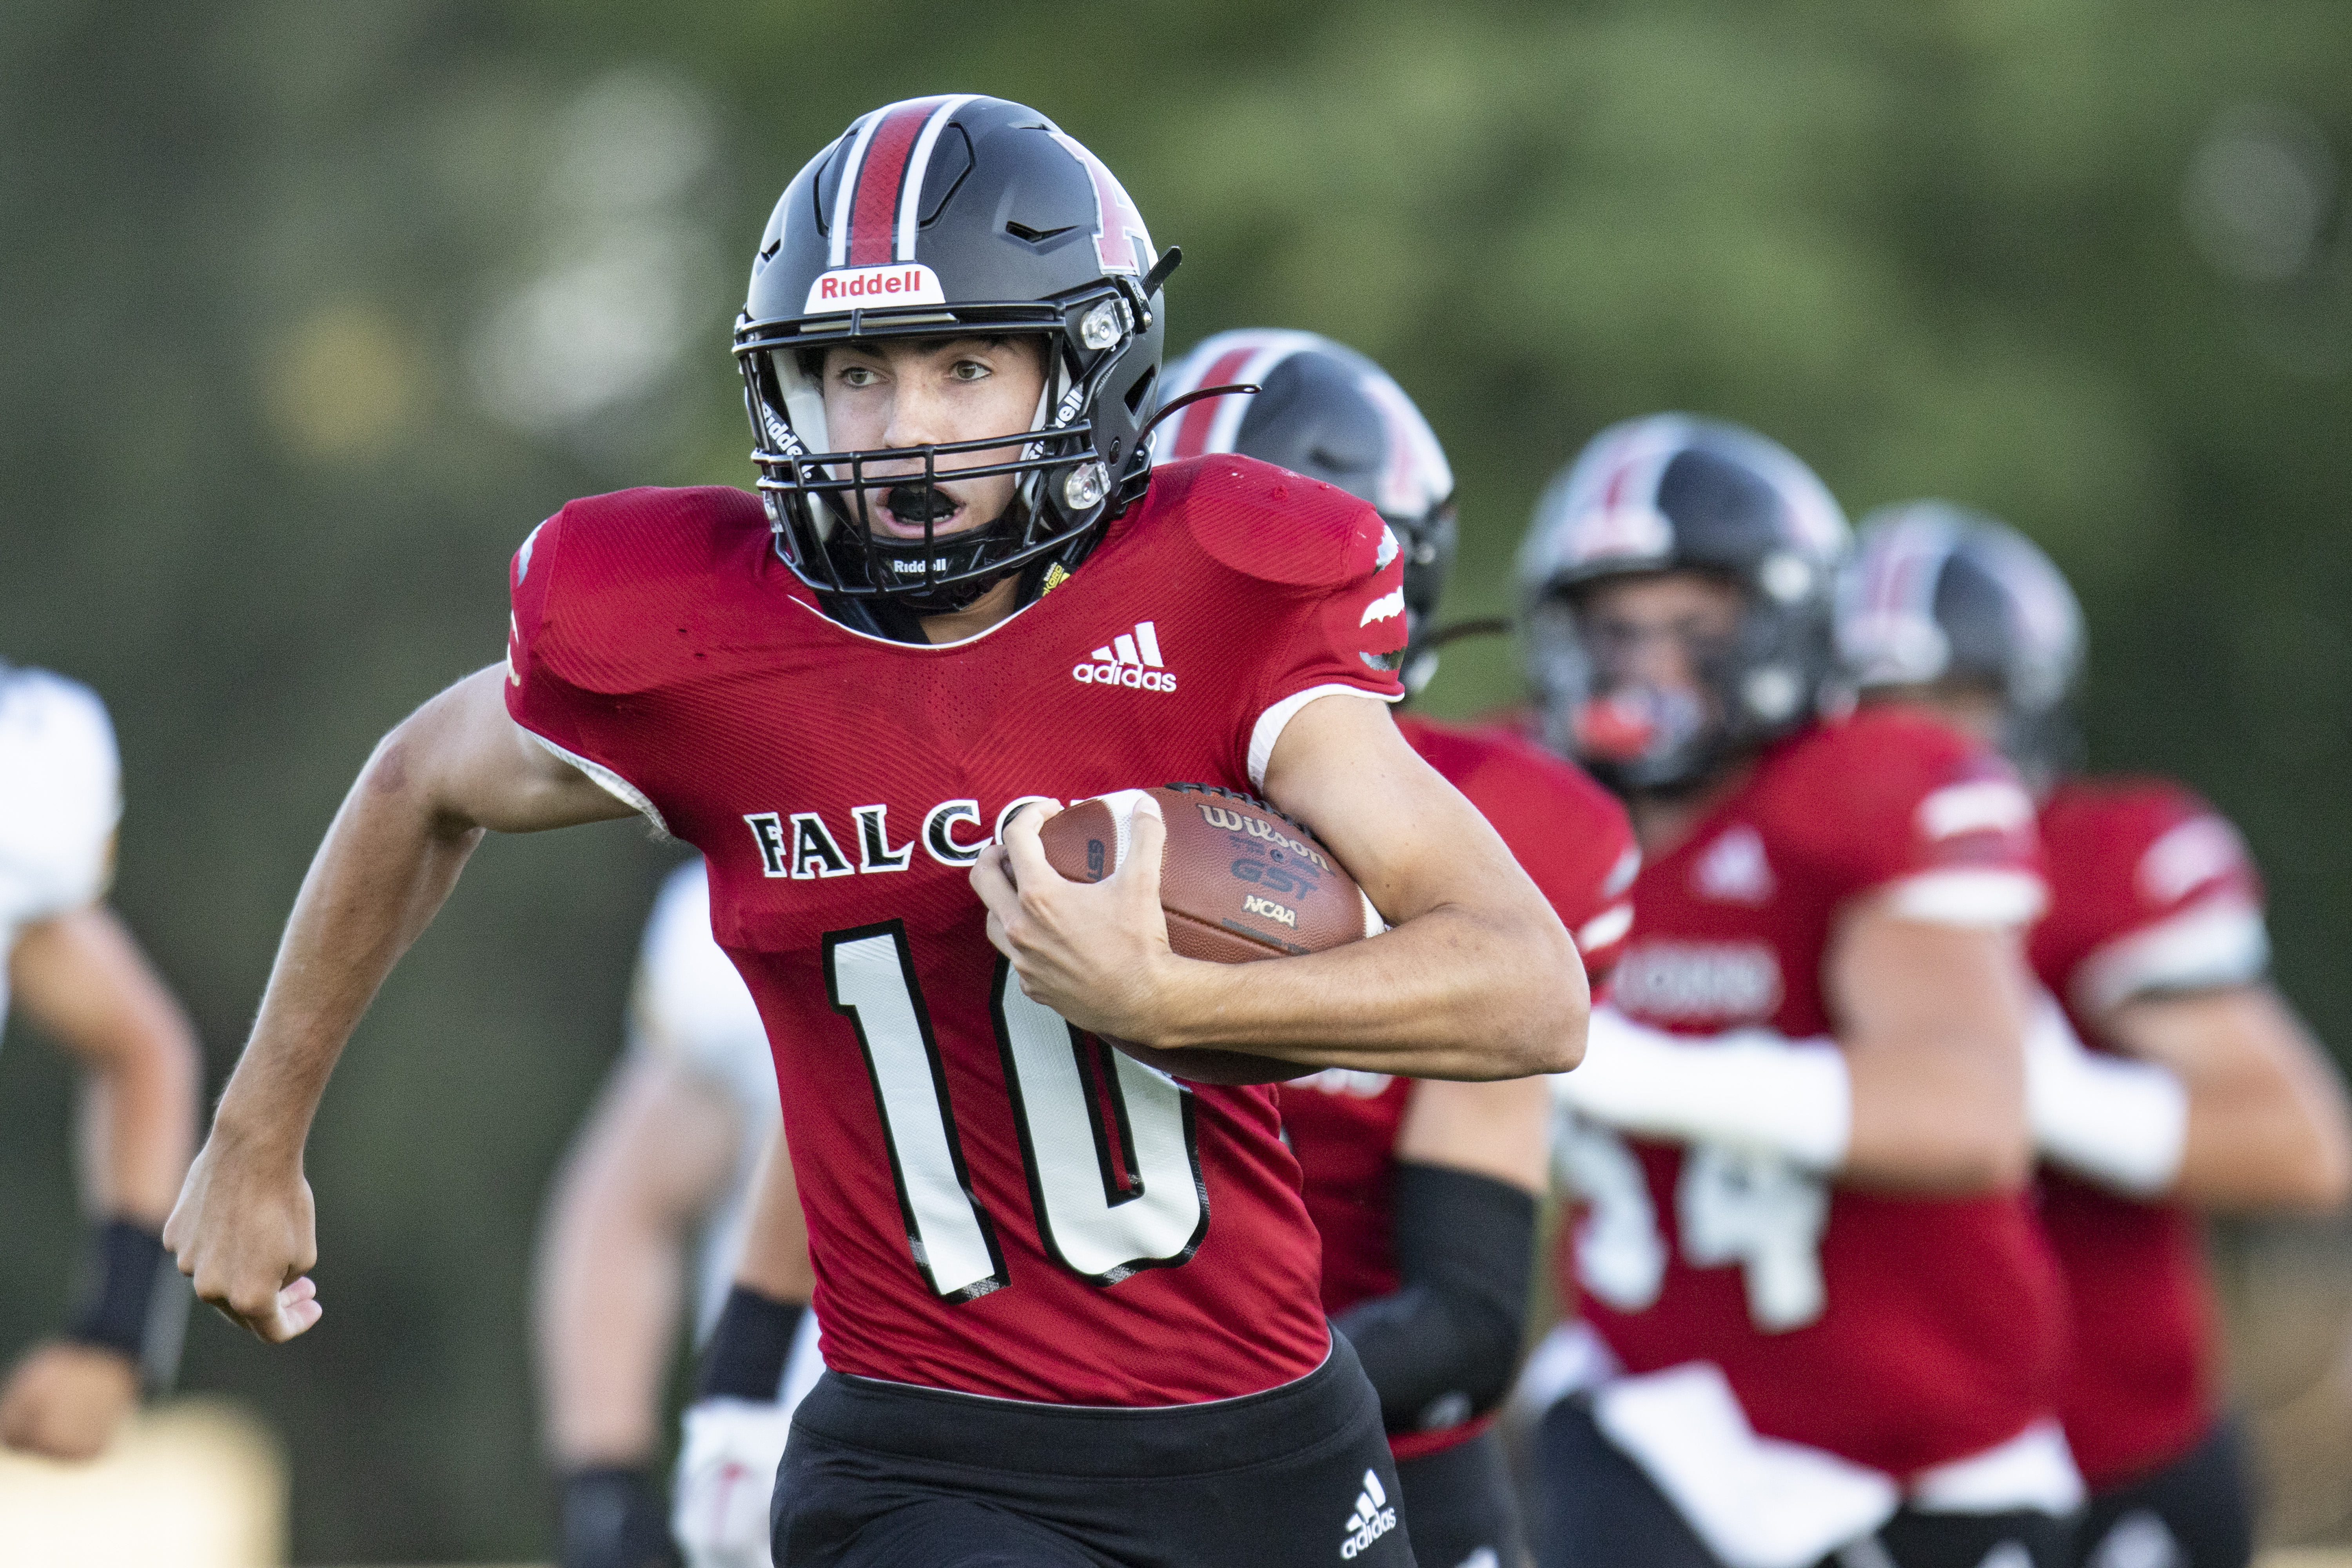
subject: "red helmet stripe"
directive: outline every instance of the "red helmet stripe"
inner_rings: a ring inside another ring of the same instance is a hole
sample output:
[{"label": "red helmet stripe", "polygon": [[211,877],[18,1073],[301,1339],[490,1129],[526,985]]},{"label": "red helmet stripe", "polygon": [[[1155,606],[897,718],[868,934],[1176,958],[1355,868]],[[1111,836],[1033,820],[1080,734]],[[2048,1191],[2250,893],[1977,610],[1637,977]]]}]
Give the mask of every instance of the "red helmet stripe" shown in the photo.
[{"label": "red helmet stripe", "polygon": [[1604,511],[1614,511],[1624,502],[1623,491],[1644,454],[1637,450],[1629,450],[1620,459],[1603,489],[1601,505]]},{"label": "red helmet stripe", "polygon": [[1098,263],[1106,273],[1131,273],[1140,276],[1148,272],[1156,258],[1141,216],[1114,175],[1088,148],[1056,130],[1052,134],[1086,173],[1093,188],[1097,209],[1095,237]]},{"label": "red helmet stripe", "polygon": [[[1188,405],[1178,413],[1172,453],[1177,459],[1201,456],[1207,450],[1207,441],[1223,399],[1205,398]],[[1256,352],[1256,345],[1249,345],[1227,351],[1209,365],[1194,387],[1184,391],[1231,384]]]},{"label": "red helmet stripe", "polygon": [[850,212],[846,262],[849,267],[878,266],[892,262],[897,217],[902,186],[915,144],[932,111],[945,100],[936,97],[906,101],[884,110],[868,140],[864,157],[855,174],[857,184]]}]

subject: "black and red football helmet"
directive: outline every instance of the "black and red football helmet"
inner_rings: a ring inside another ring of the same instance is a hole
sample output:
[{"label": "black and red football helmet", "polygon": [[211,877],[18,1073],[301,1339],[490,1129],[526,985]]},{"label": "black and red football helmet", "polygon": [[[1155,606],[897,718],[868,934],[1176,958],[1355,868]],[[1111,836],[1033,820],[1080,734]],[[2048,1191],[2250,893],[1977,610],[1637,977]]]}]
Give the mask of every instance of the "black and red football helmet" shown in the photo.
[{"label": "black and red football helmet", "polygon": [[[778,202],[762,238],[733,340],[755,436],[759,486],[784,562],[835,606],[887,601],[920,616],[961,608],[1011,572],[1044,586],[1053,568],[1071,572],[1149,478],[1142,431],[1155,403],[1162,339],[1158,288],[1167,270],[1125,188],[1093,153],[1034,110],[987,96],[950,95],[905,100],[866,113],[802,170]],[[1046,384],[1030,430],[1015,459],[949,472],[940,458],[1008,446],[1003,437],[916,447],[836,451],[828,437],[818,376],[825,347],[852,341],[1033,334],[1045,341]],[[1014,474],[1016,498],[1003,516],[961,532],[904,542],[873,535],[865,497],[877,488],[940,478]],[[871,469],[886,460],[898,471],[886,480]],[[906,459],[920,460],[919,480],[904,473]]]},{"label": "black and red football helmet", "polygon": [[[1836,575],[1852,539],[1842,508],[1810,468],[1780,445],[1737,424],[1665,413],[1625,422],[1603,431],[1544,490],[1517,560],[1530,686],[1546,742],[1621,792],[1670,792],[1704,783],[1727,762],[1800,725],[1817,711],[1832,681],[1832,620]],[[1583,591],[1609,578],[1683,570],[1705,572],[1737,585],[1744,599],[1738,631],[1726,647],[1706,650],[1701,672],[1712,703],[1701,704],[1626,682],[1612,670],[1581,622]]]},{"label": "black and red football helmet", "polygon": [[1839,583],[1836,642],[1850,681],[1862,692],[1958,680],[1979,685],[1999,698],[2002,714],[2001,748],[2031,782],[2043,787],[2077,763],[2080,744],[2069,701],[2084,663],[2085,639],[2082,609],[2063,574],[2032,540],[1995,518],[1947,501],[1925,500],[1882,507],[1864,518],[1853,559]]},{"label": "black and red football helmet", "polygon": [[[1403,590],[1409,640],[1396,666],[1409,692],[1422,689],[1436,668],[1436,651],[1428,645],[1436,606],[1458,545],[1454,476],[1438,439],[1412,399],[1385,371],[1365,355],[1318,334],[1295,331],[1244,329],[1218,333],[1197,345],[1167,371],[1162,402],[1172,413],[1153,435],[1155,461],[1164,462],[1216,452],[1237,452],[1331,484],[1371,504],[1389,525],[1404,557]],[[1175,402],[1199,390],[1254,384],[1255,395],[1202,398],[1174,410]]]}]

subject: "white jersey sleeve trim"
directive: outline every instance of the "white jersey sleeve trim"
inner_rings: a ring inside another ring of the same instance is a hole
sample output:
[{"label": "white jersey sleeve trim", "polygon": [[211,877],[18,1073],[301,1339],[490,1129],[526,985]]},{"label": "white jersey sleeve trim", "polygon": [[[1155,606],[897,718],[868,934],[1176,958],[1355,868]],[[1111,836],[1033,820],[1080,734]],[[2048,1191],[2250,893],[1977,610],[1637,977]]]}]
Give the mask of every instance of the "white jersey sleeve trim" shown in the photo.
[{"label": "white jersey sleeve trim", "polygon": [[1980,780],[1944,786],[1922,799],[1916,814],[1922,832],[1930,839],[1941,839],[1976,831],[2009,832],[2031,825],[2036,817],[2032,800],[2020,785],[2005,780]]},{"label": "white jersey sleeve trim", "polygon": [[542,735],[524,728],[524,732],[551,754],[578,770],[610,795],[646,818],[660,836],[667,839],[672,836],[661,813],[643,792],[614,770],[571,752]]},{"label": "white jersey sleeve trim", "polygon": [[1344,695],[1391,703],[1402,700],[1402,693],[1388,694],[1367,690],[1354,685],[1333,682],[1311,687],[1285,698],[1266,709],[1258,718],[1252,731],[1245,763],[1252,789],[1262,791],[1272,752],[1288,722],[1307,704],[1327,695]]},{"label": "white jersey sleeve trim", "polygon": [[1622,939],[1630,931],[1635,912],[1631,903],[1621,903],[1604,910],[1584,923],[1574,934],[1574,941],[1580,952],[1587,954],[1604,948]]},{"label": "white jersey sleeve trim", "polygon": [[2078,966],[2069,989],[2083,1015],[2095,1017],[2136,996],[2154,992],[2204,990],[2250,983],[2266,973],[2271,952],[2266,928],[2260,910],[2237,894],[2225,894],[2196,904],[2156,924],[2116,940],[2095,951]]},{"label": "white jersey sleeve trim", "polygon": [[2046,889],[2039,877],[2022,870],[1950,868],[1918,873],[1894,882],[1887,890],[1887,908],[1902,918],[1974,930],[2027,925],[2041,914],[2046,903]]}]

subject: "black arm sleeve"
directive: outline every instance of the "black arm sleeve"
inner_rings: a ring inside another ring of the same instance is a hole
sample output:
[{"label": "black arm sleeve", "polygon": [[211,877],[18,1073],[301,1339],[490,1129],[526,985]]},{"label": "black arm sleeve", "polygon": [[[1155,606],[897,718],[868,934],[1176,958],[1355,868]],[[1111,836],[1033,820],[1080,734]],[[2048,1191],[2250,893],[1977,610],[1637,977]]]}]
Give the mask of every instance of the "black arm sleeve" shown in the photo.
[{"label": "black arm sleeve", "polygon": [[1395,1175],[1393,1236],[1401,1283],[1396,1292],[1349,1307],[1334,1322],[1353,1345],[1381,1402],[1384,1423],[1392,1433],[1451,1426],[1496,1406],[1507,1391],[1523,1338],[1533,1262],[1537,1210],[1536,1197],[1512,1184],[1442,1166],[1400,1163]]},{"label": "black arm sleeve", "polygon": [[769,1298],[740,1283],[731,1288],[705,1350],[695,1396],[698,1401],[719,1397],[770,1403],[778,1400],[783,1373],[806,1304]]}]

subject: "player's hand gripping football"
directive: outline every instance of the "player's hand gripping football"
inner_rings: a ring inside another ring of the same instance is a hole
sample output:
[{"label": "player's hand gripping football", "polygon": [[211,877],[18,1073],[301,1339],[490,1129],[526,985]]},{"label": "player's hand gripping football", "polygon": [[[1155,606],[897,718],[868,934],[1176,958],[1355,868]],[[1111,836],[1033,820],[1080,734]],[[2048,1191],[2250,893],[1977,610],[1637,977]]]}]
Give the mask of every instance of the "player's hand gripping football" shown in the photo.
[{"label": "player's hand gripping football", "polygon": [[1024,808],[1005,825],[1001,843],[985,850],[969,876],[988,910],[986,931],[991,943],[1009,960],[1024,992],[1082,1029],[1151,1046],[1162,1032],[1165,977],[1181,961],[1171,952],[1160,900],[1160,866],[1166,830],[1158,804],[1146,795],[1134,809],[1131,847],[1109,876],[1096,883],[1071,882],[1054,870],[1040,842],[1040,831],[1055,808]]},{"label": "player's hand gripping football", "polygon": [[191,1277],[196,1296],[267,1342],[285,1342],[317,1324],[323,1312],[307,1272],[317,1260],[314,1199],[300,1167],[299,1149],[290,1156],[250,1145],[217,1123],[191,1167],[163,1235],[183,1274]]}]

